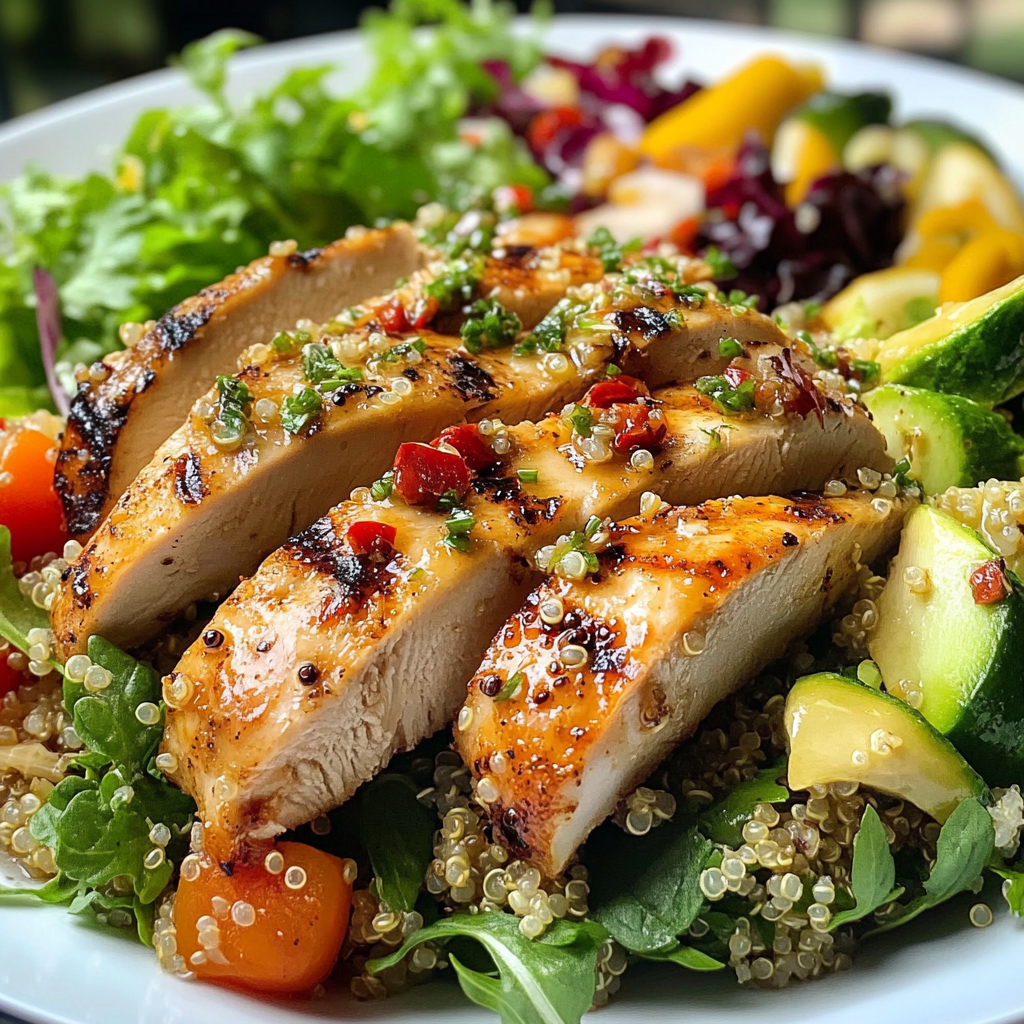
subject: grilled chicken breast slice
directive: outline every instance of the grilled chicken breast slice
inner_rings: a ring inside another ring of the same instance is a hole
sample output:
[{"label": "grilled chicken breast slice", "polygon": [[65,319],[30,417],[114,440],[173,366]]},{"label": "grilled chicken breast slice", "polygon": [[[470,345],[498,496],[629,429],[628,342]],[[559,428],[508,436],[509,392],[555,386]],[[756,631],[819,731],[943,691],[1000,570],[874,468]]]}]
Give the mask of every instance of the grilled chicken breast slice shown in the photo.
[{"label": "grilled chicken breast slice", "polygon": [[[586,285],[594,319],[566,337],[567,353],[515,355],[511,349],[488,349],[470,357],[459,340],[422,331],[390,338],[374,320],[332,342],[345,359],[362,358],[362,381],[343,384],[319,397],[320,411],[299,432],[290,434],[274,411],[309,384],[303,352],[280,353],[265,345],[264,362],[246,367],[238,376],[252,395],[252,415],[242,444],[227,448],[214,442],[210,424],[219,401],[215,390],[197,404],[191,417],[158,451],[66,573],[51,614],[58,650],[64,658],[84,648],[89,635],[98,634],[124,647],[142,643],[194,601],[222,596],[287,538],[308,526],[360,484],[368,484],[388,468],[400,441],[427,441],[448,424],[491,417],[511,422],[532,419],[575,398],[612,363],[637,370],[656,384],[722,371],[729,360],[718,350],[721,338],[741,338],[752,366],[766,349],[775,352],[788,340],[767,317],[708,298],[695,307],[691,297],[626,293],[616,299],[594,284]],[[552,271],[541,269],[549,291]],[[518,290],[535,301],[534,291],[521,286]],[[263,403],[271,403],[267,419],[262,419]],[[579,258],[570,253],[565,257],[574,268]]]},{"label": "grilled chicken breast slice", "polygon": [[[275,835],[339,804],[381,768],[395,751],[413,746],[452,717],[496,627],[515,609],[537,574],[530,569],[537,550],[595,518],[635,512],[643,492],[652,488],[674,501],[700,502],[711,494],[819,487],[831,476],[854,474],[859,466],[889,467],[880,436],[861,409],[838,402],[824,413],[824,428],[814,417],[749,414],[726,418],[690,386],[655,392],[667,432],[653,468],[637,471],[625,453],[598,463],[580,460],[572,425],[556,415],[509,430],[510,455],[476,480],[464,503],[476,519],[466,553],[445,546],[446,514],[414,508],[399,501],[344,503],[276,552],[220,607],[204,637],[190,648],[164,684],[169,711],[163,748],[176,756],[175,781],[196,798],[201,814],[240,844]],[[358,554],[350,535],[353,524],[370,521],[395,528],[393,550],[381,559]]]},{"label": "grilled chicken breast slice", "polygon": [[56,467],[55,480],[70,534],[82,540],[94,531],[115,502],[164,441],[182,424],[192,403],[205,392],[216,375],[235,371],[239,354],[253,344],[269,340],[275,331],[291,328],[301,316],[323,321],[349,306],[390,289],[397,278],[414,273],[426,259],[408,225],[399,224],[391,228],[355,233],[326,247],[288,255],[263,257],[173,308],[132,347],[107,359],[102,380],[85,379],[74,396]]},{"label": "grilled chicken breast slice", "polygon": [[[499,632],[471,684],[456,732],[457,748],[491,800],[492,818],[511,849],[553,876],[560,872],[592,829],[613,812],[619,798],[643,782],[678,742],[692,734],[711,708],[781,654],[792,640],[813,630],[827,610],[857,585],[857,565],[878,558],[896,542],[908,502],[861,495],[829,499],[811,496],[728,499],[624,521],[614,528],[596,580],[579,583],[553,578],[542,584]],[[509,682],[517,673],[520,683],[505,700]]]}]

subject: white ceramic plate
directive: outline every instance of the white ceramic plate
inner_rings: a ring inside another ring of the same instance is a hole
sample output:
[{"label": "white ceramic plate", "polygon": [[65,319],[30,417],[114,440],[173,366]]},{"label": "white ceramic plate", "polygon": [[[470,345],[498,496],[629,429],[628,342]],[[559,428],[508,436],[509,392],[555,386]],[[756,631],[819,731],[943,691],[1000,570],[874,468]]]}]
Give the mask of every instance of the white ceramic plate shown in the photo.
[{"label": "white ceramic plate", "polygon": [[[819,1021],[831,1024],[862,1024],[871,1020],[965,1024],[1024,1021],[1024,988],[1020,983],[1024,933],[1004,913],[984,932],[967,926],[968,899],[866,947],[850,973],[773,993],[741,990],[730,976],[631,968],[619,995],[595,1020],[605,1024],[633,1024],[640,1019],[669,1022],[688,1017],[712,1024]],[[384,1004],[359,1004],[340,992],[314,1003],[270,1003],[163,976],[151,952],[130,941],[91,928],[62,909],[0,904],[0,1008],[38,1024],[298,1024],[315,1020],[400,1020],[408,1024],[446,1024],[490,1017],[464,1000],[455,985],[432,984]],[[584,57],[606,43],[631,43],[658,32],[677,43],[677,69],[711,81],[758,52],[770,49],[801,59],[817,59],[827,66],[830,81],[840,88],[882,87],[896,93],[899,117],[931,114],[953,118],[985,137],[1020,181],[1024,179],[1024,89],[975,73],[900,54],[764,30],[678,20],[579,16],[557,18],[546,39],[552,51]],[[28,160],[65,174],[103,167],[139,112],[150,107],[192,101],[196,96],[177,72],[161,71],[63,103],[0,129],[0,181],[17,174]],[[328,62],[341,65],[335,81],[340,88],[350,87],[367,69],[367,59],[357,35],[344,33],[273,46],[238,56],[231,90],[236,97],[266,86],[291,67]],[[993,907],[1001,902],[997,891],[985,894]]]}]

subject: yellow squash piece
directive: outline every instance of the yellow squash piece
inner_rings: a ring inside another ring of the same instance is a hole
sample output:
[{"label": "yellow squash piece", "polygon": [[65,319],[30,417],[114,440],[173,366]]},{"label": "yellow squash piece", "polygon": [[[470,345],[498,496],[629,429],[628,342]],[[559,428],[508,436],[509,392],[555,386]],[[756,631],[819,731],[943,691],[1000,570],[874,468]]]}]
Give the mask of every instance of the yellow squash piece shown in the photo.
[{"label": "yellow squash piece", "polygon": [[821,89],[823,82],[822,70],[818,66],[798,67],[776,56],[766,55],[751,62],[716,85],[701,91],[655,119],[645,130],[640,146],[641,152],[656,161],[669,158],[676,146],[721,147],[738,147],[747,131],[756,129],[766,141],[770,140],[787,112]]},{"label": "yellow squash piece", "polygon": [[832,331],[839,331],[847,338],[857,335],[847,327],[859,320],[873,324],[872,337],[885,338],[909,326],[907,305],[915,300],[930,299],[933,309],[937,304],[940,280],[938,273],[907,266],[897,266],[859,276],[838,294],[826,303],[821,316]]},{"label": "yellow squash piece", "polygon": [[961,248],[943,270],[939,292],[940,303],[968,301],[1008,283],[1024,273],[1024,236],[1001,229],[995,228],[978,235]]}]

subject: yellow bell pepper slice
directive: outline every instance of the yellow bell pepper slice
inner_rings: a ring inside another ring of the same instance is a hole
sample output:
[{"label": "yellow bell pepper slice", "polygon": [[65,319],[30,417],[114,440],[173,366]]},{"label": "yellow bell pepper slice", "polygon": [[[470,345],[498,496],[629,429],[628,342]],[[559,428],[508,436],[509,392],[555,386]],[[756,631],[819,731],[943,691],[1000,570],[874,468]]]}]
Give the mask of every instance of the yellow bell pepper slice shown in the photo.
[{"label": "yellow bell pepper slice", "polygon": [[738,148],[746,131],[757,130],[766,142],[770,142],[775,130],[789,111],[823,87],[823,74],[819,66],[797,67],[777,56],[767,55],[756,59],[716,85],[702,90],[658,117],[647,126],[640,143],[640,152],[656,161],[669,158],[676,146],[720,147],[725,146]]},{"label": "yellow bell pepper slice", "polygon": [[928,238],[922,240],[919,246],[913,253],[902,260],[900,265],[905,267],[941,273],[961,249],[961,243],[945,238]]},{"label": "yellow bell pepper slice", "polygon": [[1005,284],[1024,273],[1024,236],[996,228],[980,234],[963,246],[942,272],[939,291],[939,303],[968,301]]},{"label": "yellow bell pepper slice", "polygon": [[985,205],[975,197],[950,206],[934,208],[924,213],[916,223],[915,230],[922,238],[933,239],[945,236],[957,236],[965,239],[982,232],[998,229],[999,225]]},{"label": "yellow bell pepper slice", "polygon": [[835,150],[830,140],[818,129],[811,125],[797,123],[800,137],[796,142],[797,148],[795,156],[795,176],[785,185],[785,197],[788,205],[793,208],[803,200],[814,181],[840,165],[840,156]]}]

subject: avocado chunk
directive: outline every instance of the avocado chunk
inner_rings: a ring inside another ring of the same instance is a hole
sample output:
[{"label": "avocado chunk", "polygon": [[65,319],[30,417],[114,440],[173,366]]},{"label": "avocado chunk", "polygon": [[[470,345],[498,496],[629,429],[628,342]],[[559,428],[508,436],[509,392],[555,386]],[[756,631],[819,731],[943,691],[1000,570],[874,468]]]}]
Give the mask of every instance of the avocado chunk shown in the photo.
[{"label": "avocado chunk", "polygon": [[864,395],[864,403],[872,415],[875,425],[885,438],[888,454],[898,461],[904,457],[910,460],[910,476],[920,482],[926,494],[939,493],[952,486],[969,487],[990,479],[1019,479],[1024,473],[1024,438],[1014,433],[1006,419],[985,406],[964,397],[889,383]]},{"label": "avocado chunk", "polygon": [[874,357],[880,364],[883,382],[900,383],[963,396],[991,405],[1005,401],[1024,391],[1024,276],[968,302],[947,304],[932,317],[879,343]]},{"label": "avocado chunk", "polygon": [[975,533],[944,512],[928,506],[918,506],[905,521],[900,548],[877,606],[878,622],[868,645],[889,692],[909,700],[939,732],[946,736],[991,785],[1007,786],[1024,779],[1024,586],[1010,570],[1002,570],[1008,589],[996,589],[993,603],[978,603],[978,599],[994,596],[970,580],[977,570],[998,566],[994,554]]},{"label": "avocado chunk", "polygon": [[791,116],[814,127],[828,139],[837,154],[841,154],[848,141],[859,129],[869,124],[884,124],[888,122],[892,107],[891,97],[883,93],[867,92],[849,95],[823,91],[815,94],[801,107],[796,110]]},{"label": "avocado chunk", "polygon": [[912,267],[896,266],[858,276],[845,288],[824,305],[821,316],[833,332],[833,341],[841,341],[856,337],[885,339],[932,316],[937,306],[940,277],[936,272]]},{"label": "avocado chunk", "polygon": [[972,797],[990,799],[984,782],[947,739],[937,732],[920,713],[899,699],[841,675],[825,672],[798,679],[787,697],[784,716],[789,745],[788,784],[793,791],[836,782],[856,782],[911,802],[942,824],[962,800]]}]

